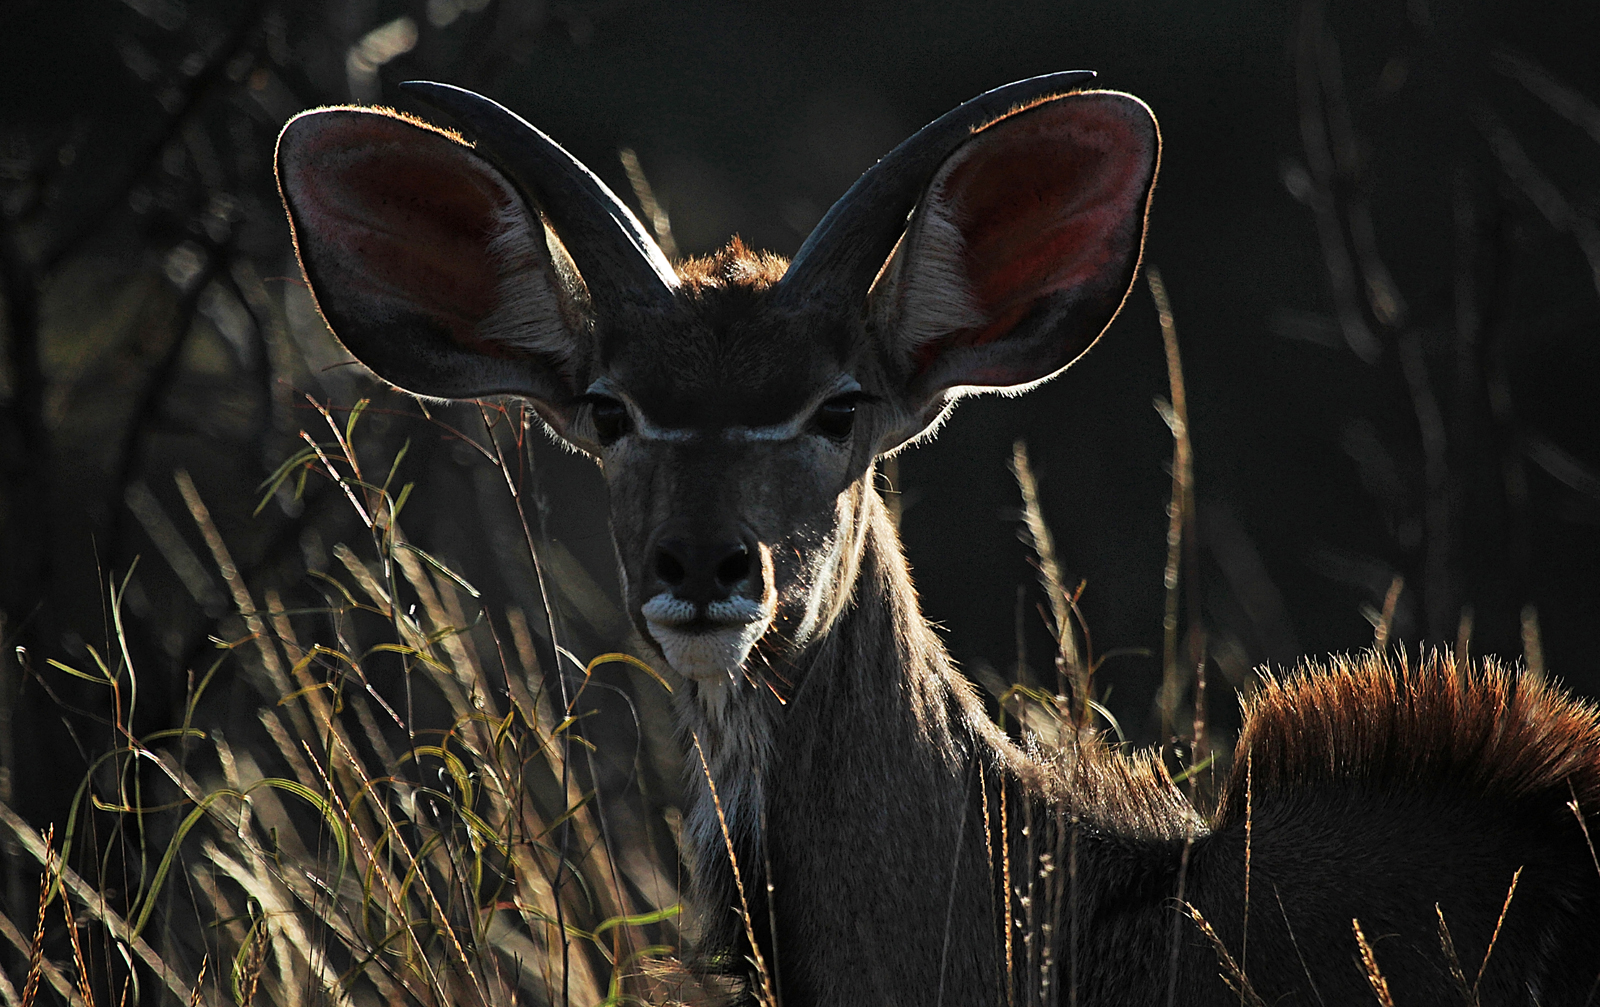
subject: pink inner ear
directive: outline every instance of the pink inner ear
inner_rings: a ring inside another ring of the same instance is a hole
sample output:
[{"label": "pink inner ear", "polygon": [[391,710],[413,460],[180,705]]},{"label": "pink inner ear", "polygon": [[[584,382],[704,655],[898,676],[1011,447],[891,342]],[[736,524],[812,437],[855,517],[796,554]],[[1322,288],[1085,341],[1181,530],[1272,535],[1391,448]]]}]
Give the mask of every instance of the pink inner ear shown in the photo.
[{"label": "pink inner ear", "polygon": [[498,273],[489,244],[509,197],[467,147],[445,136],[384,115],[360,114],[340,117],[308,140],[295,156],[296,208],[305,219],[299,238],[322,246],[315,251],[341,261],[344,284],[365,287],[367,295],[381,302],[401,301],[424,311],[446,327],[459,345],[479,345],[475,326],[495,308]]},{"label": "pink inner ear", "polygon": [[1005,119],[978,133],[941,171],[942,190],[965,240],[964,263],[974,301],[987,322],[979,329],[955,335],[927,358],[956,345],[978,345],[998,340],[1019,323],[1042,297],[1074,287],[1095,294],[1108,282],[1121,282],[1120,267],[1143,234],[1138,228],[1148,184],[1151,158],[1149,124],[1135,118],[1149,114],[1124,96],[1087,95],[1057,100]]}]

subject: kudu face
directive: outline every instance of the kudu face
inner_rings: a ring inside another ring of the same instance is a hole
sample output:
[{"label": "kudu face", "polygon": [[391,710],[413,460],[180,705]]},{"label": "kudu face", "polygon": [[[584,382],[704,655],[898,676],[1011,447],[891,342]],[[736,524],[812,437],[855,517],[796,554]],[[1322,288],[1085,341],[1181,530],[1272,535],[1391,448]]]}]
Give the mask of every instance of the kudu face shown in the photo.
[{"label": "kudu face", "polygon": [[961,392],[1021,388],[1053,376],[1088,348],[1117,312],[1137,266],[1159,143],[1148,109],[1126,94],[1070,91],[1091,75],[1071,72],[1005,86],[967,103],[926,127],[869,171],[831,211],[789,264],[733,246],[674,271],[628,210],[567,153],[498,104],[437,83],[406,85],[415,95],[456,116],[478,147],[412,119],[366,109],[307,112],[286,126],[278,150],[280,183],[303,269],[329,326],[355,355],[391,383],[423,395],[458,398],[505,392],[528,397],[555,434],[600,460],[610,492],[612,524],[629,610],[640,630],[678,673],[707,685],[730,682],[748,662],[787,662],[825,633],[852,591],[875,458],[930,430]]},{"label": "kudu face", "polygon": [[[679,357],[652,340],[626,339],[588,387],[590,448],[600,459],[610,492],[611,519],[629,611],[674,669],[710,687],[731,678],[759,643],[759,662],[783,662],[827,627],[845,593],[838,586],[851,577],[861,509],[886,401],[852,344],[796,339],[792,324],[766,316],[759,294],[734,318],[697,319]],[[695,367],[661,363],[701,356]]]}]

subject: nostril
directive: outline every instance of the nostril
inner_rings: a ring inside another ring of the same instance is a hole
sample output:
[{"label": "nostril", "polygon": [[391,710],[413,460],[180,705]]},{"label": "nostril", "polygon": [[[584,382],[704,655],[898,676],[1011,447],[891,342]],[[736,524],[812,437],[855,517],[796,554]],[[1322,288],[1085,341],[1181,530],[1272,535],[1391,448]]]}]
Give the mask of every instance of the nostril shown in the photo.
[{"label": "nostril", "polygon": [[671,587],[679,587],[684,581],[687,574],[681,561],[665,549],[658,549],[655,564],[655,571],[657,576],[662,582]]},{"label": "nostril", "polygon": [[741,544],[736,551],[727,556],[716,568],[716,576],[719,584],[724,587],[731,587],[746,579],[749,575],[751,564],[749,550]]}]

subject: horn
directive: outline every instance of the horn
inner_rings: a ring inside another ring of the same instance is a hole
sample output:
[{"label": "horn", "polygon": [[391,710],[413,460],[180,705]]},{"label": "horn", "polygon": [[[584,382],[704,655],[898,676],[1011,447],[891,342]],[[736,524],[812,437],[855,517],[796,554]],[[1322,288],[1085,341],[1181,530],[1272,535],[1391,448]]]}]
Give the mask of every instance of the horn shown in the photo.
[{"label": "horn", "polygon": [[406,81],[399,86],[425,103],[454,117],[477,143],[476,149],[546,214],[587,282],[591,296],[602,304],[617,299],[651,304],[671,299],[678,282],[674,269],[631,211],[598,177],[557,143],[510,110],[486,97],[454,85],[425,81]]},{"label": "horn", "polygon": [[860,304],[906,226],[910,214],[936,170],[973,132],[1019,107],[1064,94],[1094,79],[1094,71],[1065,71],[1008,83],[971,99],[922,128],[866,171],[830,209],[798,250],[773,296],[796,299],[821,293],[831,301]]}]

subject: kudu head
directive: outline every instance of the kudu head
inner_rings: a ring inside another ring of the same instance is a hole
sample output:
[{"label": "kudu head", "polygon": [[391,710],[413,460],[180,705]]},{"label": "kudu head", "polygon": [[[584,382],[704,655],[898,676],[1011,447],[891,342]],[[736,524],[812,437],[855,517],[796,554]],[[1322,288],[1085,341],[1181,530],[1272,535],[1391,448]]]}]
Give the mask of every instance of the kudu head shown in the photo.
[{"label": "kudu head", "polygon": [[867,172],[826,215],[791,262],[745,251],[737,240],[717,256],[672,267],[627,208],[587,169],[525,121],[484,97],[442,84],[407,84],[410,94],[454,116],[473,143],[395,112],[347,107],[306,112],[285,126],[277,151],[278,174],[301,264],[323,316],[347,349],[385,380],[424,397],[465,398],[504,393],[526,397],[558,438],[598,459],[604,472],[627,607],[640,631],[678,672],[709,687],[729,681],[758,647],[765,661],[786,662],[821,636],[851,596],[869,509],[878,503],[870,480],[876,458],[930,432],[962,393],[1021,390],[1055,375],[1090,347],[1120,308],[1138,266],[1160,139],[1147,106],[1123,93],[1073,91],[1093,75],[1078,72],[1019,81],[977,97],[923,128]]}]

